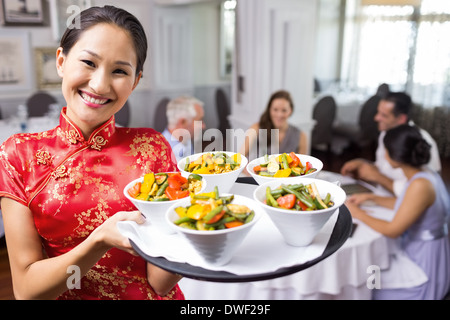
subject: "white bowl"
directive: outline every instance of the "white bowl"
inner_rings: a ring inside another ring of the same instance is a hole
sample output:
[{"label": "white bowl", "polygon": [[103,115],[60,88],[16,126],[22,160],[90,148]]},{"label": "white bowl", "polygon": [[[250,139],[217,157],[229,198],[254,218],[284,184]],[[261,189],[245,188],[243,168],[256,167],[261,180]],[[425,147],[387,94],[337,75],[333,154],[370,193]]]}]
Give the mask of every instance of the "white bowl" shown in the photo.
[{"label": "white bowl", "polygon": [[[136,199],[130,196],[127,191],[130,188],[137,182],[143,182],[143,176],[134,180],[127,184],[123,191],[126,198],[130,200],[139,211],[145,216],[147,221],[156,226],[162,231],[168,234],[172,234],[176,232],[167,223],[165,216],[168,208],[175,203],[179,203],[183,200],[190,199],[190,196],[181,199],[165,201],[147,201]],[[202,187],[200,192],[203,192],[207,185],[206,179],[202,179]]]},{"label": "white bowl", "polygon": [[[246,168],[249,173],[255,180],[259,185],[272,181],[279,179],[291,179],[300,177],[303,178],[314,178],[323,168],[323,162],[319,159],[315,157],[308,155],[300,154],[296,154],[296,155],[304,166],[307,162],[311,162],[312,167],[316,169],[316,171],[305,175],[293,177],[280,178],[276,177],[268,177],[259,175],[254,172],[253,168],[258,165],[264,162],[264,157],[257,158],[248,163]],[[272,155],[269,155],[269,157],[275,156],[279,156],[281,154],[276,154]]]},{"label": "white bowl", "polygon": [[254,198],[262,207],[266,212],[283,237],[286,243],[293,246],[306,246],[310,244],[321,229],[329,219],[339,208],[345,201],[346,195],[343,189],[334,183],[318,179],[310,178],[297,178],[290,180],[288,184],[296,184],[300,183],[305,185],[315,183],[316,187],[322,198],[328,193],[330,193],[334,206],[324,209],[309,211],[299,211],[277,208],[267,205],[263,202],[266,198],[266,188],[269,187],[273,190],[283,184],[287,184],[286,180],[280,181],[272,181],[259,186],[254,192]]},{"label": "white bowl", "polygon": [[[238,195],[234,195],[234,199],[232,203],[245,205],[254,211],[255,215],[252,221],[238,227],[220,230],[204,231],[194,230],[181,227],[174,223],[179,217],[175,210],[176,207],[181,206],[186,207],[190,205],[190,199],[186,199],[171,206],[168,210],[166,214],[167,223],[189,243],[207,263],[218,266],[227,264],[232,259],[233,255],[244,240],[248,233],[253,227],[264,213],[258,203],[250,198]],[[230,194],[221,194],[222,197]]]},{"label": "white bowl", "polygon": [[[220,194],[230,192],[233,185],[242,171],[247,166],[248,160],[245,156],[241,154],[241,162],[240,167],[230,172],[217,174],[200,174],[207,182],[207,186],[204,192],[208,192],[213,191],[215,186],[219,186],[218,187]],[[182,173],[183,176],[187,176],[191,173],[184,170],[185,165],[188,158],[191,162],[195,160],[204,154],[209,153],[217,153],[222,152],[226,154],[231,157],[235,154],[235,152],[217,151],[207,152],[194,154],[187,157],[181,159],[178,163],[178,168]]]}]

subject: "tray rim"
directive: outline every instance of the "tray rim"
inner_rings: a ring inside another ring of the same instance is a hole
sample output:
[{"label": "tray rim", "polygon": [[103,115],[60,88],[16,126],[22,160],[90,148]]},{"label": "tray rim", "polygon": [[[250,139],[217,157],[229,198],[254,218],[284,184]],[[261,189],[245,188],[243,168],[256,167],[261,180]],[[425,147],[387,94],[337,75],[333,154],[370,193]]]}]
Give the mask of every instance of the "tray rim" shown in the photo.
[{"label": "tray rim", "polygon": [[146,254],[130,239],[130,242],[134,250],[143,258],[147,261],[167,271],[175,273],[184,277],[197,280],[219,282],[246,282],[267,280],[292,274],[311,267],[329,256],[338,250],[347,240],[350,236],[352,229],[352,217],[347,207],[343,204],[339,210],[339,214],[329,240],[322,255],[304,263],[282,268],[271,272],[248,275],[238,275],[228,272],[211,270],[191,265],[187,263],[174,262],[170,261],[163,257],[152,257]]}]

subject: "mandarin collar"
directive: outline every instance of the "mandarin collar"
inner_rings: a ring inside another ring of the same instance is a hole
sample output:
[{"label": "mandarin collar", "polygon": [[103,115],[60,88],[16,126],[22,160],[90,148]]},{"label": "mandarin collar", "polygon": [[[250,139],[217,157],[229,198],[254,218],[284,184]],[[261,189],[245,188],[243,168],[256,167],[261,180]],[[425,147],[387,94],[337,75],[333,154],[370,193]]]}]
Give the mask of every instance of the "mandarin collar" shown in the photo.
[{"label": "mandarin collar", "polygon": [[101,151],[103,147],[107,146],[116,130],[115,124],[115,120],[114,115],[107,121],[93,132],[90,136],[88,140],[86,141],[81,131],[75,123],[68,117],[66,113],[67,107],[64,107],[61,112],[60,117],[60,124],[59,126],[65,140],[71,145],[80,144],[84,145],[96,150]]}]

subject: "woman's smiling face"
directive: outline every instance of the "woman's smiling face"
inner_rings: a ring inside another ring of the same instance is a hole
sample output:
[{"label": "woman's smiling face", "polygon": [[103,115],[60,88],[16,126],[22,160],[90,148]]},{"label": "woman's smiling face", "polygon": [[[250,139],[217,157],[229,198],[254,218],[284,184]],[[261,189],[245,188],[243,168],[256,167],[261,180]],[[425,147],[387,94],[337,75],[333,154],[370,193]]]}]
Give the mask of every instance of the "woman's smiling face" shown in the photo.
[{"label": "woman's smiling face", "polygon": [[277,98],[272,101],[270,108],[270,116],[274,125],[276,129],[281,129],[287,126],[287,122],[292,113],[292,108],[289,101],[283,98]]},{"label": "woman's smiling face", "polygon": [[58,73],[62,78],[62,91],[67,104],[67,115],[82,131],[86,138],[97,128],[122,108],[139,81],[140,75],[136,76],[136,69],[137,57],[132,40],[127,31],[113,24],[102,23],[85,30],[76,43],[70,50],[68,54],[64,55],[60,47],[57,52],[57,65]]}]

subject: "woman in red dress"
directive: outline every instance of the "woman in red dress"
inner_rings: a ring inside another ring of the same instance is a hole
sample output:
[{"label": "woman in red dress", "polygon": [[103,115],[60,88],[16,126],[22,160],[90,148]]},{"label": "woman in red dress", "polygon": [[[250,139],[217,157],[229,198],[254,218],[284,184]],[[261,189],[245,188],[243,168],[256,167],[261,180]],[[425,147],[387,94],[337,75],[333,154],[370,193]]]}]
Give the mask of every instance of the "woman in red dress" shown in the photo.
[{"label": "woman in red dress", "polygon": [[67,105],[61,112],[59,126],[46,132],[13,135],[0,147],[0,196],[15,296],[20,299],[185,299],[178,285],[180,277],[148,263],[136,254],[128,240],[119,233],[116,227],[117,221],[132,220],[143,224],[144,218],[123,195],[123,189],[127,183],[149,171],[177,171],[171,148],[161,134],[150,128],[121,128],[115,126],[114,114],[121,109],[140,80],[147,49],[146,37],[143,28],[136,18],[122,9],[108,6],[102,8],[94,7],[81,12],[80,28],[68,29],[63,36],[57,52],[57,70],[62,79],[62,89]]}]

